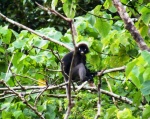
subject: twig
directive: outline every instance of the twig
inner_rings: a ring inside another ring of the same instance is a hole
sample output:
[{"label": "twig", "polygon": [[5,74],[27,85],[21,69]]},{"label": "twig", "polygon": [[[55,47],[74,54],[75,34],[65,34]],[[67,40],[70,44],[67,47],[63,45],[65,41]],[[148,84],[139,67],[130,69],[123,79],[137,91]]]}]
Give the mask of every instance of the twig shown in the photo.
[{"label": "twig", "polygon": [[97,90],[98,90],[98,96],[97,109],[98,107],[97,113],[94,119],[98,119],[100,117],[101,111],[101,89],[102,79],[102,75],[105,70],[102,70],[99,78],[99,82]]},{"label": "twig", "polygon": [[56,11],[52,9],[48,8],[45,7],[41,5],[36,2],[35,2],[40,8],[48,12],[50,11],[52,13],[56,15],[57,15],[63,19],[68,22],[72,21],[71,20],[70,18],[67,18],[62,15]]},{"label": "twig", "polygon": [[[110,73],[110,72],[116,72],[116,71],[124,71],[126,67],[125,66],[119,67],[118,68],[109,69],[104,71],[103,70],[99,72],[98,73],[97,76],[103,75],[102,74]],[[101,74],[102,71],[104,72]]]},{"label": "twig", "polygon": [[[111,86],[107,78],[105,76],[105,79],[107,83],[108,87],[111,93],[112,92],[113,93]],[[117,108],[118,108],[117,103],[117,102],[113,96],[112,99]]]},{"label": "twig", "polygon": [[83,82],[80,86],[76,87],[78,88],[74,91],[77,92],[83,88],[87,83],[89,81],[87,81]]},{"label": "twig", "polygon": [[[56,94],[58,95],[54,94],[47,94],[47,96],[57,98],[66,98],[67,97],[66,94]],[[76,95],[72,95],[72,98],[76,98],[77,96]]]},{"label": "twig", "polygon": [[68,119],[71,111],[71,107],[72,108],[74,104],[72,103],[71,94],[71,89],[72,75],[72,70],[73,66],[76,53],[76,46],[74,36],[75,35],[74,31],[75,33],[74,28],[73,20],[71,20],[70,24],[72,37],[72,41],[74,45],[75,48],[74,49],[73,57],[71,63],[69,74],[68,90],[68,100],[69,100],[67,112],[66,113],[64,119]]},{"label": "twig", "polygon": [[[43,89],[47,86],[23,86],[25,90],[38,89]],[[69,82],[64,82],[66,83],[61,83],[63,84],[49,86],[48,89],[51,90],[56,88],[60,88],[68,83]],[[11,89],[16,90],[22,90],[22,88],[20,87],[11,87]],[[7,88],[0,88],[0,91],[7,91],[9,89]]]},{"label": "twig", "polygon": [[49,85],[47,83],[47,85],[39,94],[36,98],[35,101],[34,106],[35,108],[38,102],[38,100],[43,93],[48,89]]},{"label": "twig", "polygon": [[6,81],[8,73],[9,73],[9,71],[12,61],[14,57],[14,53],[13,53],[8,66],[4,80]]},{"label": "twig", "polygon": [[25,76],[18,74],[13,73],[13,75],[18,76],[25,78],[28,78],[32,80],[40,83],[44,85],[46,84],[41,81],[39,81],[31,77],[27,76]]}]

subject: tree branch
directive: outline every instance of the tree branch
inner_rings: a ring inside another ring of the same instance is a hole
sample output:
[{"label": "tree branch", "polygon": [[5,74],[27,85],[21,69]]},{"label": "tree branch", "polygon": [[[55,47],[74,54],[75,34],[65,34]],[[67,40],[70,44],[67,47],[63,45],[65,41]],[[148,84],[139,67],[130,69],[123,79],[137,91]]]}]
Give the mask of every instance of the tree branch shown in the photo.
[{"label": "tree branch", "polygon": [[99,72],[98,72],[97,76],[102,76],[100,75],[108,73],[112,72],[121,71],[125,71],[126,67],[125,66],[121,66],[123,67],[114,68],[106,70],[102,70]]},{"label": "tree branch", "polygon": [[43,113],[38,112],[37,108],[32,106],[32,105],[28,103],[28,102],[23,95],[20,94],[22,93],[17,92],[11,88],[2,80],[1,79],[1,83],[5,85],[8,89],[8,90],[12,91],[13,95],[14,94],[21,100],[32,110],[42,119],[45,119],[43,115],[41,114]]},{"label": "tree branch", "polygon": [[121,0],[113,0],[113,3],[115,7],[116,7],[119,14],[123,21],[124,21],[125,27],[131,34],[134,39],[138,45],[141,50],[146,50],[150,52],[150,50],[147,45],[144,41],[143,39],[134,25],[133,21],[132,20],[129,16],[128,13],[127,13],[125,8],[120,1]]},{"label": "tree branch", "polygon": [[[101,89],[100,88],[100,92],[103,94],[113,97],[126,103],[131,105],[135,105],[133,103],[133,101],[132,101],[126,97],[118,95],[114,93]],[[32,93],[39,93],[39,90],[42,91],[40,90],[46,88],[46,86],[22,86],[27,90],[35,89],[33,90],[37,89],[38,90]],[[47,90],[58,89],[66,89],[65,85],[69,82],[67,82],[54,86],[49,86]],[[80,90],[87,90],[96,91],[97,93],[97,87],[84,87]],[[22,90],[22,88],[20,87],[11,87],[12,90]],[[0,91],[6,91],[10,90],[6,87],[7,88],[0,88]],[[145,108],[143,106],[139,106],[138,108],[143,110]],[[78,86],[74,87],[77,89],[78,89]],[[0,83],[2,82],[1,80]],[[73,88],[72,86],[71,88]]]},{"label": "tree branch", "polygon": [[5,20],[11,23],[12,24],[13,24],[28,31],[34,34],[35,34],[45,40],[47,40],[55,43],[66,48],[70,50],[72,50],[72,48],[67,45],[63,43],[48,37],[42,34],[37,32],[32,29],[21,24],[17,22],[10,19],[4,15],[0,12],[0,17],[1,17]]}]

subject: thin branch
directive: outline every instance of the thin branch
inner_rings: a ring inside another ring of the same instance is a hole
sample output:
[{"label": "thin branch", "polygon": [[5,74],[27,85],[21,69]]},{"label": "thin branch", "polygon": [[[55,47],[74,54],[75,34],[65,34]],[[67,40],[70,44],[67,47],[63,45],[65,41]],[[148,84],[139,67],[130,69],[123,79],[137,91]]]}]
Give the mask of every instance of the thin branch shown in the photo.
[{"label": "thin branch", "polygon": [[[47,96],[57,98],[66,98],[67,97],[66,94],[56,94],[58,95],[54,94],[47,94]],[[76,95],[72,95],[72,98],[76,98],[77,96]]]},{"label": "thin branch", "polygon": [[[111,93],[112,92],[113,93],[111,86],[107,78],[105,78],[106,81],[109,89]],[[118,108],[117,103],[117,102],[113,96],[112,99],[117,108]]]},{"label": "thin branch", "polygon": [[49,85],[47,85],[40,93],[36,98],[35,101],[34,106],[35,108],[38,102],[38,100],[43,93],[48,89]]},{"label": "thin branch", "polygon": [[102,79],[102,75],[105,70],[102,70],[99,78],[99,83],[97,88],[98,92],[98,96],[97,109],[98,107],[97,113],[94,119],[98,119],[100,117],[101,111],[101,89]]},{"label": "thin branch", "polygon": [[[115,98],[124,102],[128,104],[133,105],[133,102],[129,99],[127,97],[121,96],[111,92],[101,89],[100,88],[100,92],[103,94],[106,94],[107,95]],[[59,85],[55,86],[51,86],[46,90],[57,89],[66,89],[65,85],[69,82],[66,82]],[[26,90],[37,89],[38,89],[38,91],[41,89],[43,89],[47,86],[23,86]],[[84,87],[80,90],[87,90],[96,91],[97,93],[97,88],[95,87]],[[21,90],[21,87],[11,87],[12,90]],[[0,88],[0,91],[6,91],[9,89],[7,88]],[[143,110],[145,108],[143,106],[139,106],[138,108]],[[0,81],[1,84],[3,82],[1,81]],[[79,87],[75,87],[76,89]],[[71,88],[73,88],[72,86]]]},{"label": "thin branch", "polygon": [[[21,86],[26,90],[39,89],[43,89],[47,87],[45,86]],[[68,84],[68,82],[63,83],[58,85],[53,85],[48,87],[48,90],[56,89],[57,87],[57,89],[63,87],[61,86],[66,86],[64,85]],[[22,88],[20,87],[11,87],[11,89],[16,90],[22,90]],[[8,91],[8,88],[0,88],[0,91]]]},{"label": "thin branch", "polygon": [[88,82],[89,81],[86,81],[82,83],[82,84],[76,87],[78,88],[74,91],[77,92],[83,88]]},{"label": "thin branch", "polygon": [[[73,106],[71,96],[71,89],[72,75],[72,69],[74,61],[74,57],[76,52],[76,47],[75,40],[74,36],[75,37],[77,33],[76,32],[73,20],[62,15],[56,11],[52,9],[48,8],[45,7],[41,5],[36,2],[37,5],[42,9],[49,12],[50,11],[52,13],[57,15],[69,23],[71,31],[72,39],[73,44],[75,48],[74,51],[73,57],[71,63],[69,74],[69,78],[68,85],[66,87],[66,92],[68,96],[67,96],[69,103],[68,104],[68,108],[65,116],[64,119],[68,119],[71,111],[71,109]],[[62,63],[61,63],[62,65],[64,64]]]},{"label": "thin branch", "polygon": [[34,34],[35,34],[45,40],[47,40],[55,43],[66,48],[70,50],[71,50],[73,49],[69,46],[63,43],[58,41],[59,40],[55,40],[44,35],[35,31],[34,30],[19,23],[10,19],[4,15],[0,12],[0,17],[2,17],[2,18],[10,23],[15,25],[28,31]]},{"label": "thin branch", "polygon": [[[37,5],[42,9],[48,12],[50,12],[54,14],[59,16],[61,18],[68,22],[70,26],[72,38],[72,40],[74,47],[75,47],[73,56],[70,68],[69,75],[69,79],[67,87],[66,85],[66,90],[67,96],[69,103],[68,104],[68,108],[65,116],[64,119],[68,119],[68,117],[69,117],[72,106],[73,106],[71,98],[71,89],[72,75],[71,76],[72,72],[72,69],[74,61],[74,57],[76,52],[76,49],[75,38],[74,38],[76,35],[77,34],[75,29],[73,20],[62,15],[56,11],[52,9],[48,8],[45,7],[41,5],[36,2]],[[61,63],[62,65],[63,67],[63,63]]]},{"label": "thin branch", "polygon": [[[102,76],[100,75],[112,72],[120,71],[124,71],[126,67],[124,66],[116,68],[106,70],[104,71],[102,69],[102,71],[98,72],[97,76]],[[103,73],[101,72],[103,71]]]},{"label": "thin branch", "polygon": [[[113,97],[126,103],[132,105],[137,106],[133,104],[133,101],[132,101],[126,97],[118,95],[114,93],[101,89],[100,88],[100,92],[109,96]],[[96,87],[87,87],[89,88],[85,87],[81,89],[84,89],[93,91],[97,91]],[[143,110],[144,108],[142,105],[137,107],[140,109]]]},{"label": "thin branch", "polygon": [[12,91],[13,95],[14,94],[27,105],[30,109],[34,111],[36,115],[37,114],[41,119],[45,119],[43,115],[41,115],[43,114],[39,112],[36,110],[38,109],[29,104],[27,100],[25,99],[23,95],[20,94],[22,93],[19,93],[12,89],[2,80],[1,79],[1,83],[3,83],[8,89],[8,90]]},{"label": "thin branch", "polygon": [[14,57],[14,53],[13,53],[8,66],[4,80],[6,81],[8,73],[9,73],[9,71],[12,61]]},{"label": "thin branch", "polygon": [[68,119],[71,112],[71,110],[74,105],[72,102],[73,102],[71,98],[71,89],[72,75],[72,70],[75,58],[76,52],[76,46],[74,36],[76,33],[75,34],[74,24],[73,20],[71,20],[70,25],[72,37],[72,41],[75,48],[74,51],[71,63],[69,74],[68,90],[68,101],[69,99],[68,108],[66,114],[64,118],[64,119]]},{"label": "thin branch", "polygon": [[48,12],[50,11],[52,13],[59,16],[61,18],[68,22],[70,22],[72,19],[66,17],[62,15],[56,11],[52,9],[48,8],[45,7],[41,5],[36,2],[35,2],[39,7],[40,8]]},{"label": "thin branch", "polygon": [[134,25],[133,21],[132,20],[129,16],[128,13],[127,13],[125,8],[120,1],[121,0],[113,0],[113,3],[115,7],[116,7],[119,14],[123,21],[124,21],[125,27],[131,34],[134,39],[138,45],[141,50],[146,50],[150,52],[150,50],[147,45],[144,41],[143,39]]},{"label": "thin branch", "polygon": [[13,73],[14,76],[19,76],[25,78],[27,78],[40,83],[44,85],[46,84],[44,83],[43,82],[33,78],[28,76],[25,76],[18,74]]}]

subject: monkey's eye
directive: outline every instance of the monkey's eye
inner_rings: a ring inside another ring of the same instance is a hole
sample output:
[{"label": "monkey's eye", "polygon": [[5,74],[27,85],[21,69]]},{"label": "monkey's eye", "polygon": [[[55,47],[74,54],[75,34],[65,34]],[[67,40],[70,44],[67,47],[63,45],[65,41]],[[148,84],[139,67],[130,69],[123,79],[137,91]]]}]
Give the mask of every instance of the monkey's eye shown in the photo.
[{"label": "monkey's eye", "polygon": [[86,49],[83,50],[86,51]]},{"label": "monkey's eye", "polygon": [[78,50],[80,51],[82,49],[79,48]]}]

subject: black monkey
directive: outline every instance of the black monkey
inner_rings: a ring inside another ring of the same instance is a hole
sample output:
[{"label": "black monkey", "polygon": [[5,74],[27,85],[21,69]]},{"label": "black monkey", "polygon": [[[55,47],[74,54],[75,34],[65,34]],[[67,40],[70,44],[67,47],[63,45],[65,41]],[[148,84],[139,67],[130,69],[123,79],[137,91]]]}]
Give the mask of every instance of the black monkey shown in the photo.
[{"label": "black monkey", "polygon": [[[75,58],[73,63],[72,72],[72,80],[74,81],[78,81],[82,82],[90,80],[91,82],[93,79],[93,77],[98,73],[91,73],[89,69],[87,69],[86,65],[85,67],[86,63],[86,58],[85,53],[86,55],[89,51],[89,49],[87,45],[88,44],[82,43],[81,43],[77,45],[75,56],[74,58]],[[62,60],[63,65],[61,67],[64,76],[66,81],[68,80],[69,73],[72,60],[74,52],[75,51],[72,51],[70,52],[63,57]]]}]

